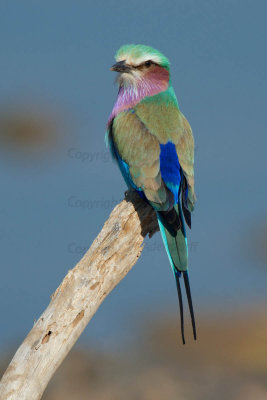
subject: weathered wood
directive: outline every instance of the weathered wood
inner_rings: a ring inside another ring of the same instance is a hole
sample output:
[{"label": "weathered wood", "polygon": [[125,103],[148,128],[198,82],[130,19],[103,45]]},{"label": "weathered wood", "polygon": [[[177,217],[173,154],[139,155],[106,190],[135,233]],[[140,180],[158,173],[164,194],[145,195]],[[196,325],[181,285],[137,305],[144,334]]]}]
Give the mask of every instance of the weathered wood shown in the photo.
[{"label": "weathered wood", "polygon": [[155,212],[134,193],[128,192],[125,200],[115,207],[106,223],[88,251],[74,268],[70,270],[59,287],[51,297],[51,301],[17,351],[4,375],[0,383],[0,400],[35,400],[40,399],[50,379],[77,340],[96,311],[105,298],[129,271],[138,259],[142,251],[142,244],[146,234],[152,235],[158,228]]}]

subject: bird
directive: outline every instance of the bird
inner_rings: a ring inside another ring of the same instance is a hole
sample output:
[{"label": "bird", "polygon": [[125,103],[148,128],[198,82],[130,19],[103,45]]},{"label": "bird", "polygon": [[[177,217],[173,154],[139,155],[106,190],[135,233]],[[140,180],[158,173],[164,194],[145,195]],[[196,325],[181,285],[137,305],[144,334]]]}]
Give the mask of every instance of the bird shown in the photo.
[{"label": "bird", "polygon": [[161,52],[149,46],[141,44],[128,44],[120,47],[115,56],[116,63],[109,69],[117,73],[117,81],[119,88],[117,98],[108,120],[105,139],[113,158],[116,162],[129,189],[137,192],[156,212],[159,226],[163,241],[175,278],[178,295],[180,314],[181,335],[183,344],[185,344],[183,300],[180,279],[184,282],[190,314],[194,339],[196,340],[196,326],[188,272],[188,249],[185,223],[191,230],[191,213],[194,209],[196,198],[194,187],[194,137],[189,123],[181,111],[172,84],[170,76],[170,62]]}]

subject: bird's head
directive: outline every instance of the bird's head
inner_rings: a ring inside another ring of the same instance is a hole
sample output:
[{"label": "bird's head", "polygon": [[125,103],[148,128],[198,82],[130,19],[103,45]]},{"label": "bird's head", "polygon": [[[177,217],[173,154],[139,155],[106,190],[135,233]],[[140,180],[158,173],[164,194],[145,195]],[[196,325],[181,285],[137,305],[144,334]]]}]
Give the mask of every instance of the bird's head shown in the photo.
[{"label": "bird's head", "polygon": [[112,71],[118,72],[118,76],[117,80],[120,86],[126,87],[130,86],[135,87],[145,85],[149,82],[153,82],[156,84],[167,88],[169,81],[169,68],[170,64],[167,58],[157,50],[148,46],[129,44],[121,47],[117,52],[115,56],[116,62],[111,68]]}]

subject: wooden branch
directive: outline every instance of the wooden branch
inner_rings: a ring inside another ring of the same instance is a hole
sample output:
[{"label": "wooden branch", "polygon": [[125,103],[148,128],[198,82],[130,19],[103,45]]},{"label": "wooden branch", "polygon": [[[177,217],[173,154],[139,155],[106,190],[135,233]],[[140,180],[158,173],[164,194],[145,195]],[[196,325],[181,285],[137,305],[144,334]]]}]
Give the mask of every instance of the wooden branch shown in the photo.
[{"label": "wooden branch", "polygon": [[74,269],[70,270],[57,290],[51,297],[51,301],[17,351],[4,375],[0,383],[0,400],[35,400],[40,399],[50,379],[77,340],[96,311],[105,298],[129,271],[138,259],[142,251],[142,244],[146,233],[151,235],[158,230],[158,226],[155,214],[151,207],[144,203],[136,193],[127,192],[126,197],[120,204],[115,207],[100,233],[90,248]]}]

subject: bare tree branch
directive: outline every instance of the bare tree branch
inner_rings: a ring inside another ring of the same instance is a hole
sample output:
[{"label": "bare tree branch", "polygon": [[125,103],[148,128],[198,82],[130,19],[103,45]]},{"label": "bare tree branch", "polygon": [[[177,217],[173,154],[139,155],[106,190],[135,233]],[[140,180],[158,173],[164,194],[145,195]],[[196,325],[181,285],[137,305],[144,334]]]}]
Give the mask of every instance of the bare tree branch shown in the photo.
[{"label": "bare tree branch", "polygon": [[50,379],[77,340],[104,299],[129,271],[138,259],[142,251],[142,244],[146,234],[152,235],[158,228],[155,212],[134,193],[128,192],[125,200],[115,207],[100,233],[90,248],[74,269],[70,270],[57,290],[51,297],[51,301],[17,351],[4,375],[0,383],[0,400],[35,400],[40,399]]}]

